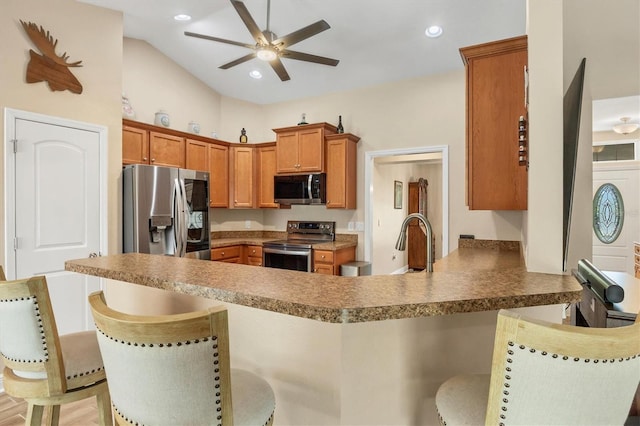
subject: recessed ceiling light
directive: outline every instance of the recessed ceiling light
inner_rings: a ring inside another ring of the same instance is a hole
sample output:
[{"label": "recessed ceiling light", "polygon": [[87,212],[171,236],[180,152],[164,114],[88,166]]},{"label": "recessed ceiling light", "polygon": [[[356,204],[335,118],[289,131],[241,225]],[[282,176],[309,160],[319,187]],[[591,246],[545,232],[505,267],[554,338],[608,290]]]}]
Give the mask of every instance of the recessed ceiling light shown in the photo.
[{"label": "recessed ceiling light", "polygon": [[178,14],[174,16],[174,20],[179,21],[187,21],[191,20],[191,16],[187,14]]},{"label": "recessed ceiling light", "polygon": [[262,76],[261,72],[257,70],[254,70],[249,73],[250,77],[254,78],[255,79],[261,79],[262,77]]},{"label": "recessed ceiling light", "polygon": [[435,25],[431,26],[430,26],[425,30],[425,34],[427,37],[434,38],[438,37],[442,35],[443,31],[442,27]]}]

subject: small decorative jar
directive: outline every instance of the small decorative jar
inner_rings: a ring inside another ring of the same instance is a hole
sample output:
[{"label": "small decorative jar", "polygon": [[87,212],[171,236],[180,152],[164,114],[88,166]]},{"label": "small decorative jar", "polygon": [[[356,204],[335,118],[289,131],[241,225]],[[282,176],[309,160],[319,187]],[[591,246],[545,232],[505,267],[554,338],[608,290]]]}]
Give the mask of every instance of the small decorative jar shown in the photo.
[{"label": "small decorative jar", "polygon": [[169,127],[170,123],[169,114],[162,109],[155,113],[155,117],[154,124],[158,126]]},{"label": "small decorative jar", "polygon": [[190,121],[188,125],[188,130],[193,133],[198,134],[200,133],[200,127],[199,123],[192,121]]},{"label": "small decorative jar", "polygon": [[128,98],[125,93],[122,93],[122,114],[124,118],[133,119],[135,118],[135,112],[132,107]]}]

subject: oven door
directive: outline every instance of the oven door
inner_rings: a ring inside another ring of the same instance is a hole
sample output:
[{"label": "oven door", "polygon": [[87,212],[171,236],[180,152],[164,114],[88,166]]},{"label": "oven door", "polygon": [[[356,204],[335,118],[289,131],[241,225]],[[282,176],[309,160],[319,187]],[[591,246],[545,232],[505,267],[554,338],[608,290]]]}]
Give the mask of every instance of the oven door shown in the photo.
[{"label": "oven door", "polygon": [[301,271],[308,272],[312,272],[312,262],[311,249],[301,248],[280,248],[263,246],[263,266],[267,267]]}]

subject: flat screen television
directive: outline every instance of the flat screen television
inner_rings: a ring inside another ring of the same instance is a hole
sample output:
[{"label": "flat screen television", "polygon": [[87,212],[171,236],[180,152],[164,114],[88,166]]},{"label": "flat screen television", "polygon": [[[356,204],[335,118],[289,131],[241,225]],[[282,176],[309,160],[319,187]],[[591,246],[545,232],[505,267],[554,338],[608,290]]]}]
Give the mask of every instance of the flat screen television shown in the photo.
[{"label": "flat screen television", "polygon": [[567,265],[569,241],[569,236],[575,181],[581,112],[583,90],[586,62],[586,58],[583,58],[574,77],[567,90],[564,96],[563,103],[563,271],[566,271]]}]

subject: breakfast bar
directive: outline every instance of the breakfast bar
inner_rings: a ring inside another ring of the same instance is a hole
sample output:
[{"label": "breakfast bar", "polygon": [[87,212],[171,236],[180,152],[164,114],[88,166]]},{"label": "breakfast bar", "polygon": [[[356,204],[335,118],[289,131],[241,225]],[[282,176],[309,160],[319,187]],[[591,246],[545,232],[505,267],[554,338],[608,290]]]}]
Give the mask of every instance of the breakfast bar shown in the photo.
[{"label": "breakfast bar", "polygon": [[[342,277],[144,254],[121,254],[66,262],[66,270],[207,299],[223,304],[228,308],[232,366],[255,371],[270,382],[276,394],[275,424],[438,424],[433,400],[438,385],[454,374],[490,371],[497,309],[513,309],[529,316],[560,322],[565,304],[580,301],[582,288],[572,276],[526,272],[520,251],[492,247],[488,248],[460,248],[434,264],[434,273],[425,272],[378,276]],[[109,282],[109,286],[127,285]]]}]

